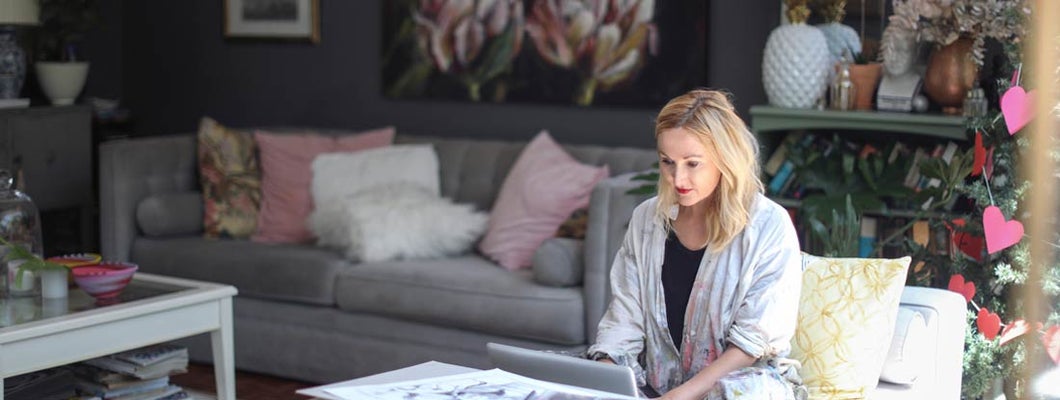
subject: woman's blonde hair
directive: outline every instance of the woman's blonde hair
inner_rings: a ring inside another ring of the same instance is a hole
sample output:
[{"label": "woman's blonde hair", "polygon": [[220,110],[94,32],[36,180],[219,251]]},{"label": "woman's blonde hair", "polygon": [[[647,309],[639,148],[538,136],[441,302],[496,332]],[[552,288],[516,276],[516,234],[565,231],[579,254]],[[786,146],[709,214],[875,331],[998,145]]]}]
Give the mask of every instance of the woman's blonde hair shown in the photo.
[{"label": "woman's blonde hair", "polygon": [[[720,171],[720,180],[712,195],[705,200],[708,204],[706,245],[715,252],[724,248],[743,230],[750,220],[750,211],[756,196],[764,191],[760,177],[758,140],[736,113],[727,93],[713,90],[697,89],[670,100],[660,111],[656,120],[655,139],[664,131],[681,128],[697,137],[703,144],[707,152],[706,156],[717,165]],[[664,175],[660,174],[658,185],[657,217],[663,221],[668,231],[673,228],[669,211],[678,203],[674,188]]]}]

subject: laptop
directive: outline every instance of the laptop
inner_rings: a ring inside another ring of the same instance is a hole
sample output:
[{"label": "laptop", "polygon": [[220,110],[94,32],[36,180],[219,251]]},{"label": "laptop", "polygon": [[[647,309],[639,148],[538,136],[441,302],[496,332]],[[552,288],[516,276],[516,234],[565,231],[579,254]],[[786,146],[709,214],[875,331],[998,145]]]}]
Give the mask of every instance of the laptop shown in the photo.
[{"label": "laptop", "polygon": [[494,343],[487,343],[488,356],[493,366],[505,371],[540,380],[592,389],[634,397],[638,397],[639,393],[634,372],[628,367],[580,358]]}]

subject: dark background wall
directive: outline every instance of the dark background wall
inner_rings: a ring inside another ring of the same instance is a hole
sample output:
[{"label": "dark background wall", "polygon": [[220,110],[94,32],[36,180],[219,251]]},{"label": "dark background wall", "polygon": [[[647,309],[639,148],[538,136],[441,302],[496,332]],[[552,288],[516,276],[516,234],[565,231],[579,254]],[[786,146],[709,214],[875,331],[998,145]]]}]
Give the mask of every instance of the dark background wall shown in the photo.
[{"label": "dark background wall", "polygon": [[[650,147],[654,109],[610,108],[515,104],[480,104],[452,102],[394,100],[382,98],[380,80],[381,0],[320,0],[321,39],[319,44],[225,40],[222,31],[222,1],[120,1],[102,2],[107,25],[92,36],[93,66],[86,94],[120,99],[133,114],[135,135],[153,135],[195,131],[200,116],[209,115],[230,126],[309,126],[327,128],[358,129],[394,124],[400,133],[523,140],[546,128],[561,142]],[[750,106],[766,102],[761,83],[761,56],[768,33],[779,23],[779,2],[775,0],[710,1],[707,86],[731,90],[743,117]],[[111,47],[117,37],[121,46]]]}]

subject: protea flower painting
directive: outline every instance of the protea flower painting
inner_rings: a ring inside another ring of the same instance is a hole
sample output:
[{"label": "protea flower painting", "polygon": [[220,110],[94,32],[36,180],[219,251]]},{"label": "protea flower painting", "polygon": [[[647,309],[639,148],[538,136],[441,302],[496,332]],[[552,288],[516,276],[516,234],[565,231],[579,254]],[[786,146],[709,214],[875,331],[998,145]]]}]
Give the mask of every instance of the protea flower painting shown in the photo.
[{"label": "protea flower painting", "polygon": [[699,0],[424,0],[395,0],[384,2],[383,78],[386,94],[391,97],[503,102],[538,102],[588,105],[613,105],[657,107],[671,97],[705,82],[706,26],[706,2]]}]

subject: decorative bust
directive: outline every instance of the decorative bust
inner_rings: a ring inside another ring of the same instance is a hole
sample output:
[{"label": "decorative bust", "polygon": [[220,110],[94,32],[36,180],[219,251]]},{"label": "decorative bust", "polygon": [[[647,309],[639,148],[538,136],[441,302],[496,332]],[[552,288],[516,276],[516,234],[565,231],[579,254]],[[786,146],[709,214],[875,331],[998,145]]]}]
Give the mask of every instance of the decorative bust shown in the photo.
[{"label": "decorative bust", "polygon": [[896,27],[892,24],[887,27],[884,32],[881,45],[884,73],[880,85],[877,102],[879,109],[893,111],[912,111],[912,100],[920,90],[921,78],[918,72],[913,68],[917,54],[916,32]]}]

